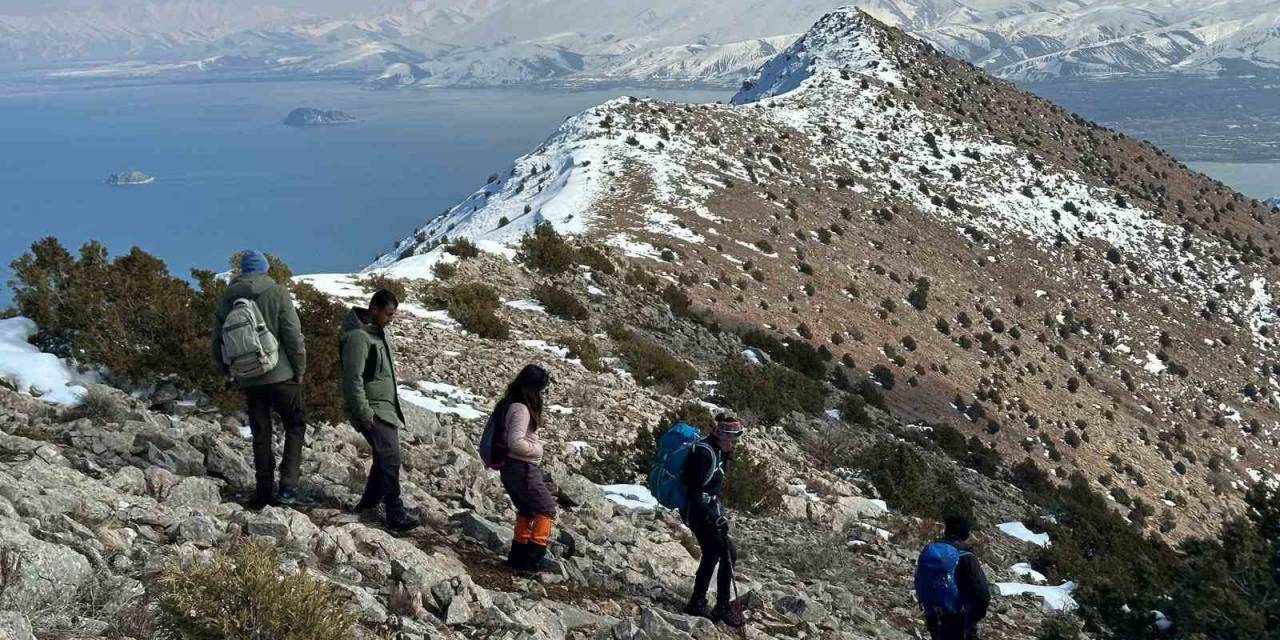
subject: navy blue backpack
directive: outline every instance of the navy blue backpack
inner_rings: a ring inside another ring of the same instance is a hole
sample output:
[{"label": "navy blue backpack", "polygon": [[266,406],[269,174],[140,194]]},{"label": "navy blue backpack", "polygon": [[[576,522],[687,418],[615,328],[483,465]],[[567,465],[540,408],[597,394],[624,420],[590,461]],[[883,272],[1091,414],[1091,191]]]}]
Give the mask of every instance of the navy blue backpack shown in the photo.
[{"label": "navy blue backpack", "polygon": [[962,613],[964,609],[960,596],[956,575],[956,570],[961,557],[966,553],[945,542],[932,542],[922,550],[918,559],[915,576],[915,593],[920,606],[929,615],[937,617]]}]

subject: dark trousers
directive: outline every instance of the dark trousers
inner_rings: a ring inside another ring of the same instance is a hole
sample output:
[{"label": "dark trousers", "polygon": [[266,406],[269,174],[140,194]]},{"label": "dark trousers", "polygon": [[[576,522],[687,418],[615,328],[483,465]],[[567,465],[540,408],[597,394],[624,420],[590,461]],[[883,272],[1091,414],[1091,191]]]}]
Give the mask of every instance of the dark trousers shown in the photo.
[{"label": "dark trousers", "polygon": [[372,460],[363,496],[361,500],[362,504],[375,504],[380,500],[385,504],[387,515],[391,516],[403,510],[401,498],[400,471],[401,462],[398,430],[393,426],[375,417],[372,428],[360,430],[372,449]]},{"label": "dark trousers", "polygon": [[717,604],[721,605],[728,604],[732,597],[733,565],[736,561],[736,549],[727,534],[721,534],[713,524],[701,522],[692,522],[690,527],[695,536],[701,551],[701,559],[695,575],[694,589],[692,596],[694,600],[706,599],[713,573],[717,575]]},{"label": "dark trousers", "polygon": [[276,463],[273,447],[272,411],[280,415],[285,437],[280,473],[280,489],[296,486],[299,480],[302,451],[305,441],[305,406],[303,385],[286,382],[244,389],[253,443],[256,482],[256,496],[260,499],[272,498]]},{"label": "dark trousers", "polygon": [[978,640],[977,629],[968,625],[964,614],[954,614],[952,615],[943,615],[935,621],[926,621],[929,632],[932,640]]},{"label": "dark trousers", "polygon": [[518,515],[529,517],[541,515],[554,518],[556,514],[557,504],[546,483],[541,466],[512,458],[507,458],[501,470],[501,479],[505,489],[513,503]]}]

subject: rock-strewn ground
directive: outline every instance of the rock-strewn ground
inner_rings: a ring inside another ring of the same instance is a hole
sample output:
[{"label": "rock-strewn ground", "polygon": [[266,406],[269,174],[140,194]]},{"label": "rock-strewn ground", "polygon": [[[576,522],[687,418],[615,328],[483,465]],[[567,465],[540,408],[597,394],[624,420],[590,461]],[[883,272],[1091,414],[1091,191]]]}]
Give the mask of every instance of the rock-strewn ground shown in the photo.
[{"label": "rock-strewn ground", "polygon": [[[695,364],[731,353],[734,340],[672,316],[664,305],[616,279],[595,277],[591,321],[570,323],[531,309],[504,307],[501,314],[513,323],[512,340],[495,342],[470,335],[436,312],[406,313],[394,329],[404,387],[419,394],[404,405],[410,422],[403,435],[405,498],[426,525],[410,536],[395,537],[344,510],[358,498],[368,461],[367,444],[347,425],[318,424],[310,427],[302,477],[314,506],[246,511],[240,503],[252,485],[251,453],[242,419],[179,404],[176,416],[147,410],[150,401],[105,388],[125,410],[117,419],[93,420],[0,387],[0,631],[17,638],[149,637],[146,594],[155,570],[174,560],[207,557],[244,538],[270,539],[282,552],[282,571],[306,570],[332,584],[358,618],[361,638],[717,638],[726,630],[679,614],[696,564],[696,545],[674,514],[631,511],[613,503],[579,471],[597,452],[624,445],[681,400],[637,385],[624,371],[593,373],[549,350],[548,343],[563,335],[594,333],[611,318],[624,318],[638,330],[660,332]],[[740,590],[753,606],[747,637],[826,638],[910,638],[920,631],[909,585],[916,546],[931,532],[928,523],[887,511],[867,482],[816,467],[801,441],[838,432],[870,442],[875,434],[855,432],[838,420],[794,417],[782,428],[754,430],[746,446],[765,454],[779,480],[790,489],[780,513],[765,518],[735,514],[734,525],[741,553]],[[559,520],[558,571],[535,579],[514,576],[502,566],[512,515],[496,474],[483,468],[473,451],[484,413],[518,365],[539,360],[552,370],[547,463],[563,507]],[[508,301],[528,298],[532,276],[501,258],[486,256],[464,262],[457,277],[494,283]],[[1000,599],[990,626],[990,638],[1027,638],[1043,616],[1037,602]],[[1022,517],[1024,507],[1013,490],[970,477],[984,521]],[[1030,551],[988,527],[977,535],[991,578],[1010,577],[1004,568],[1027,557]],[[567,287],[586,290],[588,275],[562,278]]]}]

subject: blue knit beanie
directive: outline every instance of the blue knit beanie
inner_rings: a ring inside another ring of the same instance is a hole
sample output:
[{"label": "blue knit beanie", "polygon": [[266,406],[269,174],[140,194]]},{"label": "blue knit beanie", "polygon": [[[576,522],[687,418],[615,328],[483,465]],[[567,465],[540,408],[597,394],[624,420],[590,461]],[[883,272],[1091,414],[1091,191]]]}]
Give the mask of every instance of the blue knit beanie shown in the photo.
[{"label": "blue knit beanie", "polygon": [[245,274],[264,273],[268,271],[269,265],[267,258],[261,251],[255,250],[246,250],[241,253],[239,266],[241,274]]}]

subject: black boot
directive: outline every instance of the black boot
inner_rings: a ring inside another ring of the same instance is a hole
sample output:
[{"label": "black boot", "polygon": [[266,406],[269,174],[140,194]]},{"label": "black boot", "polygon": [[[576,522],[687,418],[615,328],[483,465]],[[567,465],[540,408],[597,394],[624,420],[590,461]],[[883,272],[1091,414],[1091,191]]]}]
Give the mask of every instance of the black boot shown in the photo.
[{"label": "black boot", "polygon": [[686,615],[711,619],[711,611],[705,597],[692,597],[682,612]]},{"label": "black boot", "polygon": [[558,570],[558,564],[553,560],[547,557],[547,546],[530,542],[528,545],[524,564],[518,569],[525,572],[533,573],[554,572]]},{"label": "black boot", "polygon": [[388,505],[386,511],[386,520],[385,525],[387,529],[393,532],[405,532],[420,526],[420,521],[407,513],[403,506],[395,505],[397,506]]},{"label": "black boot", "polygon": [[254,496],[247,505],[250,510],[257,511],[274,504],[273,487],[259,488],[255,490]]},{"label": "black boot", "polygon": [[722,602],[718,604],[711,612],[710,618],[713,622],[722,623],[733,628],[739,628],[745,626],[745,619],[741,611],[738,607],[731,604]]},{"label": "black boot", "polygon": [[530,543],[513,541],[511,547],[507,561],[507,566],[517,571],[526,571],[528,562]]}]

